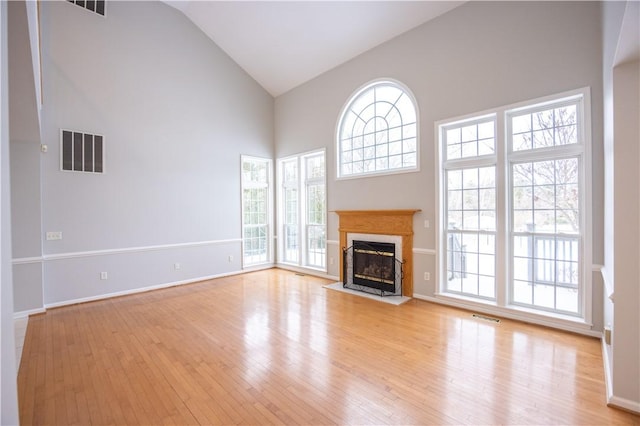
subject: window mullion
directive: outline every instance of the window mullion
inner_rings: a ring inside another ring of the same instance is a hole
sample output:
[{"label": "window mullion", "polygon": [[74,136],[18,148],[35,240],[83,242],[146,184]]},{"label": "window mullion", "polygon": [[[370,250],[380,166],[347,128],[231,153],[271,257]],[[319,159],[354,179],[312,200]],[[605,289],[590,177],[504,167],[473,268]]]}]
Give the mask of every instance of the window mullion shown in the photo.
[{"label": "window mullion", "polygon": [[506,126],[504,114],[497,114],[496,117],[496,186],[496,269],[495,273],[496,283],[496,302],[498,306],[504,306],[508,303],[509,297],[508,272],[511,268],[506,266],[510,263],[508,228],[509,219],[508,208],[510,211],[508,195],[509,191],[508,178],[507,149]]},{"label": "window mullion", "polygon": [[[495,166],[495,301],[497,306],[508,308],[515,305],[541,312],[578,316],[590,320],[590,249],[587,243],[590,233],[591,221],[588,208],[591,200],[590,174],[589,93],[582,89],[554,97],[498,108],[485,115],[443,122],[438,126],[441,190],[440,250],[444,256],[439,262],[440,288],[445,292],[482,299],[486,294],[476,294],[468,279],[478,272],[474,263],[483,247],[475,247],[477,236],[485,235],[481,223],[489,217],[487,198],[481,192],[475,193],[476,185],[483,185],[474,176],[475,170]],[[494,119],[495,155],[489,155],[486,136],[480,136],[481,125],[485,135],[490,131],[485,118],[490,116]]]}]

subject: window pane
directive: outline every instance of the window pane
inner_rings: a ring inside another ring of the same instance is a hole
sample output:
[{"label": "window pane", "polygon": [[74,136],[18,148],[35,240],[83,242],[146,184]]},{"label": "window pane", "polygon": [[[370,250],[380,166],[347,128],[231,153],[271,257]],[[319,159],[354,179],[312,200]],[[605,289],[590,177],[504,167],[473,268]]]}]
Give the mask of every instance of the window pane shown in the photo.
[{"label": "window pane", "polygon": [[576,104],[547,109],[529,114],[519,115],[510,117],[511,129],[511,135],[509,135],[513,151],[518,151],[574,144],[578,143],[577,110]]},{"label": "window pane", "polygon": [[446,171],[447,189],[447,218],[449,231],[447,235],[447,279],[446,290],[466,295],[491,299],[495,299],[495,234],[491,231],[495,231],[495,166]]},{"label": "window pane", "polygon": [[495,153],[495,120],[492,119],[488,120],[463,124],[452,128],[448,128],[444,133],[446,144],[447,159],[466,158],[485,155],[491,155]]}]

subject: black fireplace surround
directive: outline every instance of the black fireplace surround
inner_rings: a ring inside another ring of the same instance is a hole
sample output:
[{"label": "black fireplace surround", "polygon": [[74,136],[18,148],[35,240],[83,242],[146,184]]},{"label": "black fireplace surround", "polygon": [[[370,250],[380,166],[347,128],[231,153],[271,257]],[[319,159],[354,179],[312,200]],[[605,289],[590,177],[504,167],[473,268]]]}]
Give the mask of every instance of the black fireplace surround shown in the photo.
[{"label": "black fireplace surround", "polygon": [[353,284],[359,285],[391,293],[395,292],[396,269],[395,244],[391,243],[359,241],[353,240],[353,261],[352,276]]}]

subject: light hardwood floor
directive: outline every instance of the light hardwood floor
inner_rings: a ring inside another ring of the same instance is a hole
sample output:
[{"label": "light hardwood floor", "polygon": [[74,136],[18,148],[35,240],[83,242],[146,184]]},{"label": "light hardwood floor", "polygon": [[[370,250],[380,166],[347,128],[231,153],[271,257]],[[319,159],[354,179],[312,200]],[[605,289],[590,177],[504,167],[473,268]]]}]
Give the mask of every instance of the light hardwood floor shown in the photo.
[{"label": "light hardwood floor", "polygon": [[30,317],[19,372],[19,395],[21,424],[478,424],[639,424],[640,417],[607,407],[599,340],[507,320],[497,324],[473,318],[471,313],[416,300],[395,306],[322,288],[328,281],[274,269],[140,294],[49,310],[46,314]]}]

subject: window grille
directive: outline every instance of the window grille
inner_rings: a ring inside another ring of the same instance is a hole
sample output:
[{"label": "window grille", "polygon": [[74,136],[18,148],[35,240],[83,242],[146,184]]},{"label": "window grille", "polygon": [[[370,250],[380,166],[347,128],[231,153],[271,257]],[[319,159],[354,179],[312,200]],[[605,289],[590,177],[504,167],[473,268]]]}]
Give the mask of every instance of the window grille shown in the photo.
[{"label": "window grille", "polygon": [[309,153],[278,160],[278,174],[279,188],[278,192],[279,214],[279,262],[322,270],[326,269],[326,184],[325,179],[326,171],[324,150]]},{"label": "window grille", "polygon": [[248,266],[267,263],[271,260],[271,242],[272,216],[270,212],[271,176],[271,160],[242,156],[242,174],[241,178],[242,188],[242,210],[243,266]]},{"label": "window grille", "polygon": [[446,257],[440,261],[440,287],[444,293],[491,300],[501,306],[521,307],[587,319],[591,315],[587,295],[590,290],[590,272],[587,268],[591,258],[589,238],[585,232],[590,222],[588,204],[590,197],[589,176],[590,170],[588,89],[581,89],[569,93],[507,107],[497,108],[489,114],[472,118],[438,123],[441,201],[440,242],[446,249]]},{"label": "window grille", "polygon": [[376,81],[360,90],[349,100],[340,117],[337,136],[338,177],[342,178],[376,174],[402,172],[418,170],[419,149],[416,102],[410,92],[399,83],[392,81]]}]

